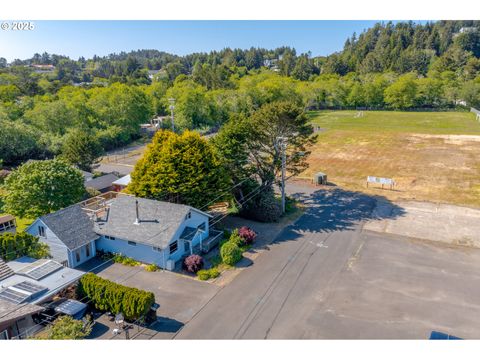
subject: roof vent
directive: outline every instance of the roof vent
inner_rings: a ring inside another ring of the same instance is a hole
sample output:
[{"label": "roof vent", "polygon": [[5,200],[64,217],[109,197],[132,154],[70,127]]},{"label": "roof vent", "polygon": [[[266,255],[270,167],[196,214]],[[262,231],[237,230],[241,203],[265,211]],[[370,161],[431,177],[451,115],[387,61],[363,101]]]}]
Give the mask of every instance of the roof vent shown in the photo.
[{"label": "roof vent", "polygon": [[135,225],[139,225],[140,224],[139,213],[139,208],[138,201],[136,198],[135,202],[136,210],[136,219],[134,223]]}]

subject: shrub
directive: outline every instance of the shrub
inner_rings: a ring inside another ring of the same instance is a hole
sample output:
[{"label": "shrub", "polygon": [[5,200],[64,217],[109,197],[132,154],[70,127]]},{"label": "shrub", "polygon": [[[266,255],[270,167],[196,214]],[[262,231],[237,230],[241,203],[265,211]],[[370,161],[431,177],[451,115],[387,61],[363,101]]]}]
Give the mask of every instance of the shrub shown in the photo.
[{"label": "shrub", "polygon": [[77,296],[80,298],[87,298],[93,304],[96,309],[103,311],[109,311],[115,314],[122,312],[127,320],[135,320],[145,315],[156,301],[153,293],[138,289],[125,286],[102,278],[92,273],[88,273],[79,280],[77,288]]},{"label": "shrub", "polygon": [[240,248],[236,243],[231,241],[227,241],[227,242],[223,244],[220,250],[220,254],[223,262],[228,265],[232,266],[236,264],[242,257],[242,252]]},{"label": "shrub", "polygon": [[237,230],[236,228],[231,234],[228,240],[230,242],[234,243],[238,246],[240,247],[244,245],[244,241],[242,237],[240,237],[238,228]]},{"label": "shrub", "polygon": [[241,239],[242,239],[244,244],[247,245],[251,245],[255,240],[257,236],[257,233],[253,230],[250,228],[246,226],[242,226],[238,231],[238,234]]},{"label": "shrub", "polygon": [[47,331],[46,339],[53,340],[77,340],[82,339],[89,335],[92,329],[92,324],[85,324],[80,320],[76,320],[69,316],[61,316],[54,321],[53,324],[48,326]]},{"label": "shrub", "polygon": [[203,259],[201,256],[195,254],[189,256],[184,260],[183,265],[184,269],[189,272],[193,273],[197,273],[198,271],[202,269],[204,264]]},{"label": "shrub", "polygon": [[50,257],[49,252],[49,248],[47,244],[39,242],[39,238],[25,232],[11,233],[7,232],[0,235],[0,258],[6,261],[11,261],[23,256],[29,256],[35,258],[43,258]]},{"label": "shrub", "polygon": [[160,269],[159,268],[156,264],[150,264],[145,267],[146,272],[147,271],[150,272],[154,272]]},{"label": "shrub", "polygon": [[242,216],[258,221],[263,222],[274,222],[278,221],[282,214],[281,205],[278,199],[276,199],[273,190],[269,191],[265,191],[260,193],[253,201],[249,202],[245,209],[241,213]]},{"label": "shrub", "polygon": [[199,279],[204,281],[213,278],[217,278],[220,274],[219,270],[216,268],[210,268],[212,269],[204,270],[199,270],[197,273]]},{"label": "shrub", "polygon": [[117,253],[113,255],[112,260],[116,263],[120,263],[127,266],[137,266],[141,263],[133,259],[123,255],[119,253]]}]

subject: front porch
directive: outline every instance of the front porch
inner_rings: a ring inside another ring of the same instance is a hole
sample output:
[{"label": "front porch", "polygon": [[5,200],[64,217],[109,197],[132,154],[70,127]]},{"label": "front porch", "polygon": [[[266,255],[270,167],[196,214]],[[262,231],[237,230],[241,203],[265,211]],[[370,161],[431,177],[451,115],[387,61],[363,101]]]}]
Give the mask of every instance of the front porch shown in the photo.
[{"label": "front porch", "polygon": [[209,236],[205,239],[200,238],[200,240],[198,244],[191,246],[194,241],[195,237],[189,238],[182,238],[185,242],[190,244],[189,248],[191,252],[186,252],[182,258],[182,263],[184,258],[190,255],[195,254],[205,254],[207,253],[216,246],[217,246],[223,234],[223,231],[212,229],[209,230]]}]

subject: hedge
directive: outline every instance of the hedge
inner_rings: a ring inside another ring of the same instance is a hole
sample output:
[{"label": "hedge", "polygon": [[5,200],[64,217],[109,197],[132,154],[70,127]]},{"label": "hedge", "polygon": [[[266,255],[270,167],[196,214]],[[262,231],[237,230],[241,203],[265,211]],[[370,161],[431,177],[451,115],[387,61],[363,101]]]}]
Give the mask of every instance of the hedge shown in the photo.
[{"label": "hedge", "polygon": [[77,289],[77,295],[81,298],[88,298],[93,304],[96,309],[103,311],[108,311],[114,314],[122,312],[126,320],[135,320],[145,315],[155,302],[155,298],[153,293],[138,289],[125,286],[102,278],[92,273],[88,273],[80,279]]}]

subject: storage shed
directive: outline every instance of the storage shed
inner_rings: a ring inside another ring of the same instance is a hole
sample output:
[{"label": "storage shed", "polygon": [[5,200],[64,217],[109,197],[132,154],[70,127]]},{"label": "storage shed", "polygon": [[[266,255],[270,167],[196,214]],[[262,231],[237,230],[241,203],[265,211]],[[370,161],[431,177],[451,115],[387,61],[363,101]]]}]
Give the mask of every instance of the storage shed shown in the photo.
[{"label": "storage shed", "polygon": [[313,183],[316,185],[327,185],[327,176],[326,174],[321,172],[317,172],[313,177]]}]

